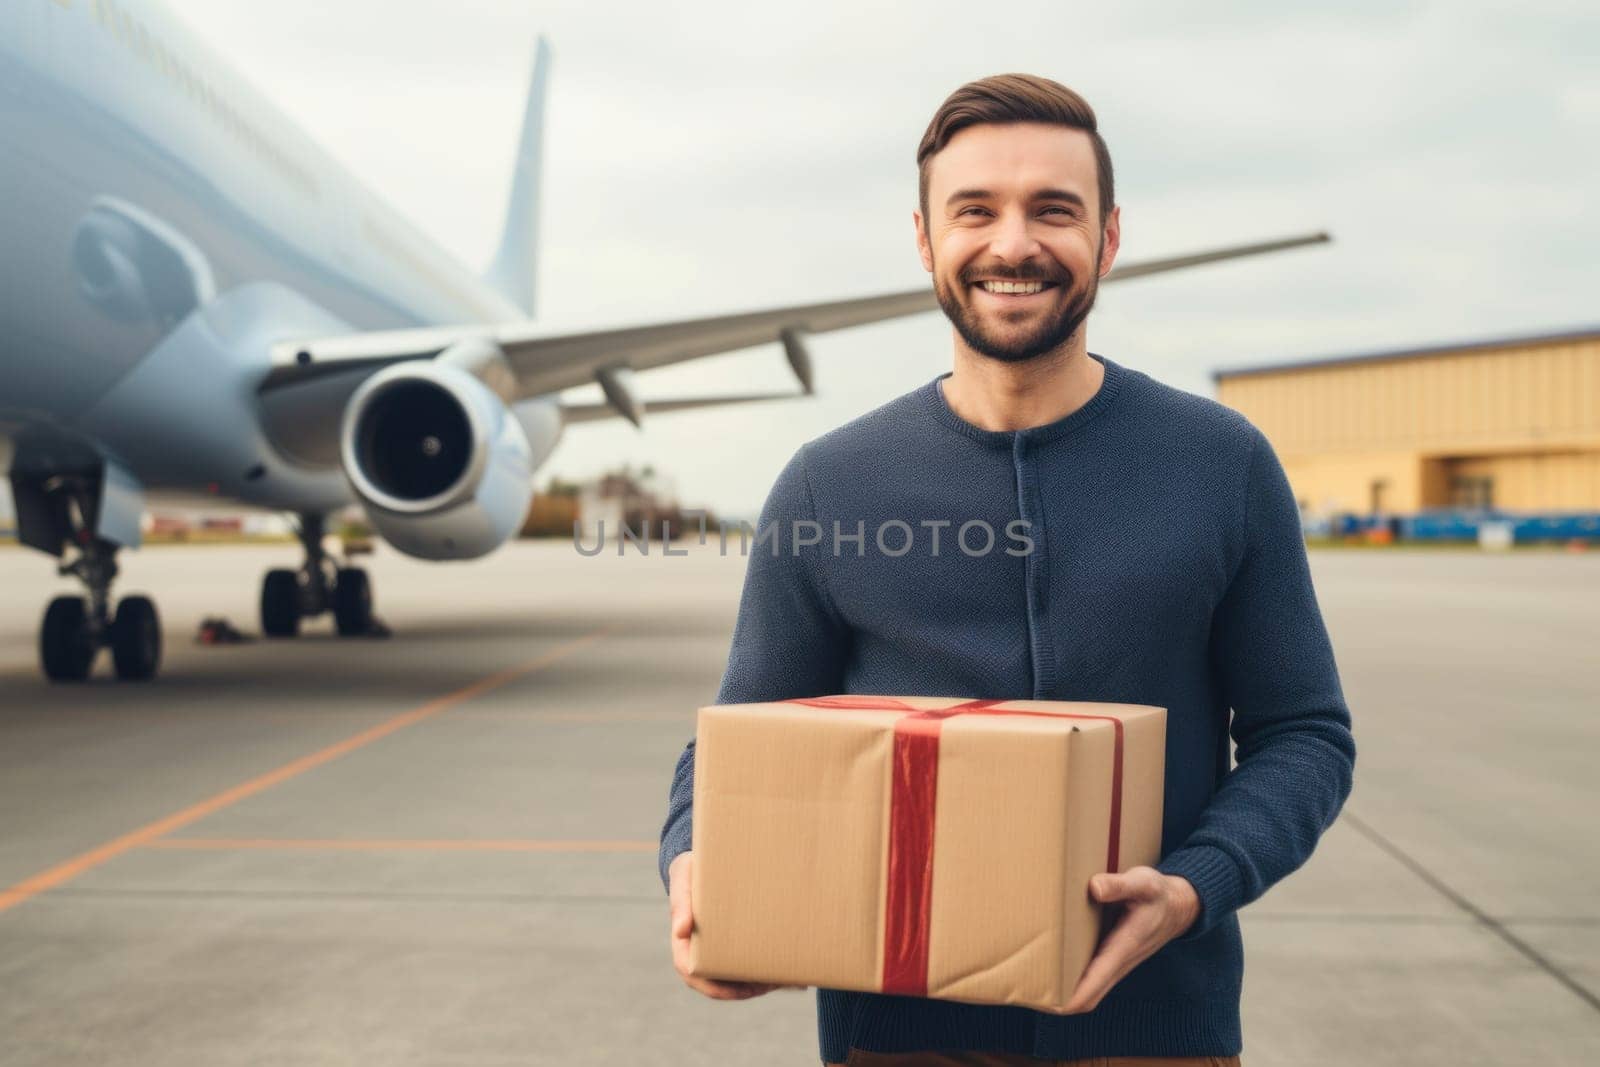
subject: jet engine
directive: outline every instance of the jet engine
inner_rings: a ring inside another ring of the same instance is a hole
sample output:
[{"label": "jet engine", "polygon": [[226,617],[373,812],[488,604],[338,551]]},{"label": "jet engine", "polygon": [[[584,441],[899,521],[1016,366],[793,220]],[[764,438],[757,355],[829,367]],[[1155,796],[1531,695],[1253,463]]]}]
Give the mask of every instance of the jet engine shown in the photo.
[{"label": "jet engine", "polygon": [[445,359],[402,362],[371,375],[349,399],[341,424],[340,453],[343,470],[374,527],[391,545],[411,556],[433,560],[477,558],[494,550],[516,533],[524,521],[532,495],[534,470],[553,449],[560,430],[560,417],[554,406],[533,402],[511,407],[478,377]]}]

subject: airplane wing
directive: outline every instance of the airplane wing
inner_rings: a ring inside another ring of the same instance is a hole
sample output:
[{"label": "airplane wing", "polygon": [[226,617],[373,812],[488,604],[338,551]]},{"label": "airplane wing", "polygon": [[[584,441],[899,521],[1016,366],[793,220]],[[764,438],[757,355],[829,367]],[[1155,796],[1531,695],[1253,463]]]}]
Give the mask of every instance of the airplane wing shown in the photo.
[{"label": "airplane wing", "polygon": [[[793,399],[809,395],[806,391],[791,391],[754,394],[739,394],[707,397],[654,399],[649,401],[647,407],[650,414],[657,414],[766,401]],[[627,412],[620,412],[615,404],[608,401],[600,403],[566,403],[561,406],[563,420],[568,423],[593,421],[621,416],[627,417]]]},{"label": "airplane wing", "polygon": [[[366,333],[289,342],[273,347],[271,369],[259,388],[263,394],[333,376],[348,382],[353,371],[379,368],[400,361],[433,358],[459,343],[488,341],[498,348],[515,377],[512,400],[546,395],[577,386],[600,383],[607,405],[570,405],[564,410],[570,422],[604,417],[603,407],[638,424],[645,410],[668,411],[791,397],[813,392],[813,376],[804,336],[930,311],[938,306],[930,287],[910,291],[673,322],[582,332],[558,332],[529,323],[456,326]],[[782,344],[803,391],[648,402],[636,397],[632,373],[775,342]],[[1329,241],[1327,233],[1229,247],[1116,267],[1102,281],[1106,283]]]}]

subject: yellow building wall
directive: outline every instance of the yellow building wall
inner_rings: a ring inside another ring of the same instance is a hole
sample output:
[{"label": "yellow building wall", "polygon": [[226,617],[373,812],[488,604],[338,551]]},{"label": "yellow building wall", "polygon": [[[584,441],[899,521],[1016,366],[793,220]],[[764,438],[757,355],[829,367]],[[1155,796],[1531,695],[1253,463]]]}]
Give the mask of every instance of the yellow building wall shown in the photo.
[{"label": "yellow building wall", "polygon": [[1493,506],[1510,510],[1600,510],[1600,336],[1572,340],[1284,369],[1225,377],[1218,382],[1218,400],[1240,411],[1265,433],[1279,455],[1302,507],[1315,514],[1372,509],[1374,482],[1383,482],[1378,501],[1381,511],[1405,512],[1460,503],[1459,478],[1491,478]]},{"label": "yellow building wall", "polygon": [[1421,508],[1423,464],[1415,453],[1394,452],[1282,457],[1285,470],[1303,512],[1319,515],[1343,512],[1367,513],[1372,507],[1372,487],[1374,482],[1382,482],[1377,510],[1392,512],[1414,511]]},{"label": "yellow building wall", "polygon": [[1440,454],[1534,447],[1583,440],[1600,447],[1600,337],[1580,341],[1491,351],[1473,351],[1298,368],[1224,378],[1218,385],[1218,400],[1244,413],[1267,435],[1281,455],[1406,449]]},{"label": "yellow building wall", "polygon": [[1452,467],[1460,474],[1490,477],[1493,481],[1495,507],[1510,510],[1600,510],[1600,451],[1588,453],[1574,452],[1496,456],[1457,461]]}]

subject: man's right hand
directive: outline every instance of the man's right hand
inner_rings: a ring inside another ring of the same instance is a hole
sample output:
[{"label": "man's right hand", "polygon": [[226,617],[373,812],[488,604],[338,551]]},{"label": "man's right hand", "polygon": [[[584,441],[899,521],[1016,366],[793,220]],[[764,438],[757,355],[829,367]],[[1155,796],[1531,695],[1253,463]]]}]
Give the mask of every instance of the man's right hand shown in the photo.
[{"label": "man's right hand", "polygon": [[737,1000],[758,996],[779,988],[806,988],[753,982],[726,982],[689,974],[690,935],[693,928],[693,919],[690,898],[690,878],[692,866],[692,851],[687,851],[674,858],[669,867],[669,886],[672,956],[677,971],[689,987],[712,999]]}]

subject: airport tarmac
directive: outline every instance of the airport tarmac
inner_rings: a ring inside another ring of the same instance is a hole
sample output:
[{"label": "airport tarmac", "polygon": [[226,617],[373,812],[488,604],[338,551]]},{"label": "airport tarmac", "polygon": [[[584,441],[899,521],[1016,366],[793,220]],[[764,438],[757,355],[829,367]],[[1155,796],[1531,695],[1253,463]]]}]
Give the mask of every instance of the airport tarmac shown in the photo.
[{"label": "airport tarmac", "polygon": [[[814,996],[789,990],[744,1002],[711,1002],[684,988],[671,966],[655,849],[674,761],[720,681],[743,571],[738,553],[583,558],[563,542],[516,544],[473,564],[428,565],[382,550],[369,562],[390,640],[337,640],[320,619],[298,640],[201,647],[192,638],[203,615],[222,614],[253,635],[261,572],[296,560],[294,546],[153,547],[123,556],[118,591],[152,593],[167,625],[163,675],[153,684],[115,684],[104,659],[86,686],[50,686],[36,675],[36,625],[50,594],[73,589],[42,555],[7,546],[0,554],[0,1057],[8,1067],[49,1064],[816,1064]],[[1600,1064],[1600,832],[1600,715],[1600,554],[1324,551],[1311,558],[1355,725],[1359,753],[1354,795],[1310,863],[1245,911],[1244,1065]]]}]

